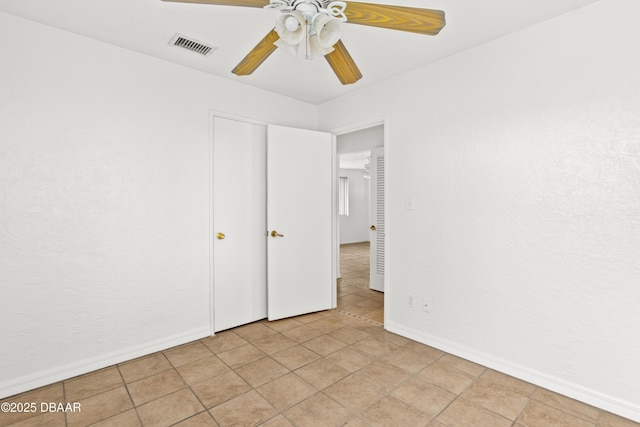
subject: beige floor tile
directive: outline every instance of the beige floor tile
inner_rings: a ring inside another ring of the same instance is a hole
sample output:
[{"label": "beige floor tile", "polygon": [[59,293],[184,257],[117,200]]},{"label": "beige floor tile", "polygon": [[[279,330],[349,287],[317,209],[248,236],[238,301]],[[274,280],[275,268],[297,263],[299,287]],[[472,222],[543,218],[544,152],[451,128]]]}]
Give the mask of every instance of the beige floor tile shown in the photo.
[{"label": "beige floor tile", "polygon": [[131,409],[102,421],[92,425],[92,427],[120,427],[124,426],[131,427],[138,427],[142,425],[135,409]]},{"label": "beige floor tile", "polygon": [[317,392],[315,388],[294,373],[290,373],[272,381],[257,388],[257,391],[277,409],[282,411],[304,400]]},{"label": "beige floor tile", "polygon": [[218,332],[215,336],[202,339],[199,341],[212,351],[214,354],[225,352],[234,348],[247,344],[247,341],[243,338],[242,338],[234,332],[230,330],[231,331]]},{"label": "beige floor tile", "polygon": [[62,412],[52,413],[50,412],[46,413],[42,413],[38,412],[35,416],[30,417],[16,423],[6,424],[2,424],[2,419],[5,415],[4,413],[0,415],[0,425],[9,425],[12,427],[62,427],[66,426],[65,414]]},{"label": "beige floor tile", "polygon": [[318,337],[304,343],[301,345],[308,349],[322,356],[326,356],[347,346],[347,344],[328,335],[323,335]]},{"label": "beige floor tile", "polygon": [[171,425],[188,418],[204,410],[204,408],[190,389],[183,389],[145,404],[137,408],[138,413],[142,422],[145,427],[154,426],[166,426]]},{"label": "beige floor tile", "polygon": [[40,415],[40,404],[43,402],[64,402],[64,392],[62,382],[54,384],[16,395],[0,400],[3,403],[7,402],[12,403],[24,402],[35,403],[37,411],[32,413],[28,412],[16,412],[2,413],[0,417],[0,426],[3,427],[25,420],[36,417],[36,416]]},{"label": "beige floor tile", "polygon": [[313,312],[315,313],[306,314],[301,316],[295,317],[295,321],[296,320],[303,324],[308,324],[314,322],[323,318],[327,316],[327,314],[323,312]]},{"label": "beige floor tile", "polygon": [[273,329],[266,326],[262,322],[257,322],[237,327],[239,328],[234,328],[234,332],[241,337],[250,342],[263,339],[270,335],[274,335],[279,333]]},{"label": "beige floor tile", "polygon": [[286,349],[292,347],[297,344],[295,341],[283,335],[278,333],[278,334],[267,337],[265,339],[253,341],[252,343],[254,346],[267,354],[273,354]]},{"label": "beige floor tile", "polygon": [[284,414],[295,426],[320,427],[324,427],[341,426],[353,416],[351,412],[340,404],[321,393],[318,393],[284,412]]},{"label": "beige floor tile", "polygon": [[275,417],[260,425],[262,427],[293,427],[294,425],[290,422],[282,415],[279,415]]},{"label": "beige floor tile", "polygon": [[[436,420],[447,426],[454,427],[511,427],[512,421],[505,418],[484,408],[460,398],[456,400],[439,415]],[[545,427],[551,427],[550,424]]]},{"label": "beige floor tile", "polygon": [[640,423],[635,422],[607,412],[602,411],[598,423],[598,427],[639,427]]},{"label": "beige floor tile", "polygon": [[401,368],[409,373],[414,374],[422,370],[434,362],[434,360],[425,357],[413,351],[405,346],[406,347],[401,347],[384,356],[381,360],[397,367]]},{"label": "beige floor tile", "polygon": [[374,310],[365,314],[364,316],[378,322],[383,323],[384,321],[384,311],[383,307],[378,309]]},{"label": "beige floor tile", "polygon": [[325,334],[341,328],[348,325],[349,321],[347,316],[338,313],[330,316],[325,317],[316,321],[309,323],[308,326],[312,327],[320,331]]},{"label": "beige floor tile", "polygon": [[323,335],[323,333],[317,329],[311,327],[307,325],[303,325],[282,332],[282,334],[295,341],[298,343],[302,343]]},{"label": "beige floor tile", "polygon": [[233,369],[235,369],[241,366],[253,362],[268,355],[250,344],[246,344],[218,354],[216,355],[225,363]]},{"label": "beige floor tile", "polygon": [[470,402],[477,404],[498,414],[511,420],[515,420],[522,412],[530,399],[526,396],[522,395],[500,385],[485,379],[478,379],[471,387],[467,388],[461,396]]},{"label": "beige floor tile", "polygon": [[197,384],[191,387],[193,391],[207,409],[214,407],[249,391],[251,388],[244,380],[233,371],[230,371],[226,373]]},{"label": "beige floor tile", "polygon": [[405,349],[410,350],[417,353],[422,357],[431,361],[435,361],[442,357],[445,353],[437,349],[424,344],[413,341],[404,346]]},{"label": "beige floor tile", "polygon": [[342,309],[347,312],[352,313],[356,315],[366,317],[366,315],[374,311],[373,309],[366,307],[359,306],[354,304],[354,305],[339,306],[340,309]]},{"label": "beige floor tile", "polygon": [[209,412],[205,411],[199,413],[180,422],[174,425],[173,427],[217,427],[218,425],[213,419]]},{"label": "beige floor tile", "polygon": [[296,374],[315,387],[319,390],[321,390],[333,384],[339,380],[349,375],[350,371],[325,358],[313,362],[295,371]]},{"label": "beige floor tile", "polygon": [[231,369],[215,355],[210,356],[178,367],[177,370],[187,384],[192,385],[227,372]]},{"label": "beige floor tile", "polygon": [[162,353],[155,353],[149,356],[136,359],[135,360],[118,365],[118,367],[124,379],[127,383],[141,379],[172,368],[170,363]]},{"label": "beige floor tile", "polygon": [[382,357],[390,353],[394,350],[398,348],[398,346],[385,340],[373,337],[368,337],[364,339],[359,341],[351,346],[353,348],[364,352],[376,357]]},{"label": "beige floor tile", "polygon": [[567,397],[561,395],[542,388],[537,388],[535,392],[533,393],[532,398],[542,403],[560,410],[594,424],[597,420],[600,412],[597,408]]},{"label": "beige floor tile", "polygon": [[200,342],[194,342],[188,344],[173,348],[166,351],[164,353],[168,360],[176,367],[183,365],[187,363],[199,360],[209,356],[213,353]]},{"label": "beige floor tile", "polygon": [[357,414],[364,410],[385,396],[386,392],[384,388],[368,381],[364,378],[351,375],[327,388],[323,391],[326,395]]},{"label": "beige floor tile", "polygon": [[434,418],[448,406],[458,396],[426,381],[416,377],[411,377],[395,389],[391,394],[393,396],[414,408],[426,414],[431,418]]},{"label": "beige floor tile", "polygon": [[355,328],[351,326],[346,326],[339,329],[333,331],[329,334],[330,336],[348,344],[352,344],[365,338],[369,337],[370,335],[363,331]]},{"label": "beige floor tile", "polygon": [[339,306],[345,306],[354,305],[360,302],[366,301],[368,299],[364,297],[359,295],[352,294],[348,294],[344,296],[337,299],[339,300],[337,301]]},{"label": "beige floor tile", "polygon": [[373,426],[426,426],[431,419],[430,417],[393,397],[385,397],[363,412],[360,416],[363,420]]},{"label": "beige floor tile", "polygon": [[[373,289],[367,296],[367,298],[372,299],[378,301],[384,302],[384,296],[385,296],[384,292],[373,291]],[[366,279],[367,281],[369,280],[367,279]]]},{"label": "beige floor tile", "polygon": [[348,347],[328,355],[326,360],[330,360],[351,372],[354,372],[366,366],[375,360],[375,357],[371,355],[349,347]]},{"label": "beige floor tile", "polygon": [[298,345],[277,353],[272,356],[272,357],[290,370],[294,370],[299,368],[320,358],[318,354],[304,347]]},{"label": "beige floor tile", "polygon": [[287,318],[283,319],[274,321],[263,320],[262,323],[267,326],[276,331],[281,332],[295,328],[304,325],[294,318]]},{"label": "beige floor tile", "polygon": [[252,390],[246,393],[213,408],[209,411],[218,424],[222,426],[253,426],[258,425],[273,417],[278,413],[270,403],[261,396],[254,390]]},{"label": "beige floor tile", "polygon": [[176,370],[171,369],[128,384],[127,388],[135,406],[138,406],[174,392],[186,386],[186,384]]},{"label": "beige floor tile", "polygon": [[531,396],[537,387],[529,383],[491,369],[487,369],[480,377],[480,381],[487,381],[502,388],[508,389],[526,396]]},{"label": "beige floor tile", "polygon": [[248,384],[255,388],[284,375],[291,371],[270,357],[265,357],[236,369],[236,373],[242,377]]},{"label": "beige floor tile", "polygon": [[525,427],[594,427],[595,423],[591,423],[542,403],[532,399],[526,407],[523,412],[517,420],[519,424]]},{"label": "beige floor tile", "polygon": [[344,427],[369,427],[370,425],[358,417],[353,417],[349,422],[344,425]]},{"label": "beige floor tile", "polygon": [[106,419],[126,411],[133,408],[131,400],[127,391],[124,386],[122,386],[97,395],[84,399],[79,402],[81,406],[81,412],[66,413],[68,427],[89,425]]},{"label": "beige floor tile", "polygon": [[484,366],[477,364],[456,356],[449,354],[445,354],[436,361],[435,363],[453,368],[473,378],[476,378],[482,374],[486,369]]},{"label": "beige floor tile", "polygon": [[437,364],[434,363],[416,375],[457,395],[461,393],[473,383],[473,379],[459,371],[449,366]]},{"label": "beige floor tile", "polygon": [[357,377],[361,376],[365,378],[369,381],[384,388],[388,393],[409,377],[409,373],[402,369],[381,360],[377,360],[364,367],[353,375]]},{"label": "beige floor tile", "polygon": [[119,371],[114,365],[112,367],[101,370],[77,377],[64,381],[64,390],[66,401],[72,402],[77,401],[123,385],[123,381]]},{"label": "beige floor tile", "polygon": [[364,300],[355,304],[357,306],[368,308],[372,310],[374,309],[378,309],[383,307],[383,302],[381,301],[365,298]]}]

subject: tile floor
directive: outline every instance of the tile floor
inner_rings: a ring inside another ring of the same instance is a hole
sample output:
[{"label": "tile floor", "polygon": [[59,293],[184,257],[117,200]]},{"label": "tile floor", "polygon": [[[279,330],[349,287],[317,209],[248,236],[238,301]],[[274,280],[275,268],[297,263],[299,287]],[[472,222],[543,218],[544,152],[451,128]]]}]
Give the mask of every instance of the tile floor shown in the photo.
[{"label": "tile floor", "polygon": [[0,414],[0,426],[254,426],[381,426],[548,427],[555,426],[614,427],[640,426],[635,423],[386,331],[382,327],[382,294],[366,289],[366,245],[350,245],[344,248],[343,275],[339,287],[339,309],[273,322],[262,321],[240,327],[200,340],[74,378],[3,400],[13,402],[42,402],[81,402],[81,413]]}]

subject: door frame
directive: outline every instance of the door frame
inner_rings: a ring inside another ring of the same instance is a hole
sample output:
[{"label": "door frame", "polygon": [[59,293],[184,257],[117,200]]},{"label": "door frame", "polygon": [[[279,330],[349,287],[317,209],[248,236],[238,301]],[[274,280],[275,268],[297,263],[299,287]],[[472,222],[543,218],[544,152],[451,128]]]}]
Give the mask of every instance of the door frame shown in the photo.
[{"label": "door frame", "polygon": [[[337,187],[337,182],[339,174],[339,157],[337,154],[337,137],[346,134],[381,125],[383,126],[383,144],[385,164],[389,165],[389,120],[388,116],[384,116],[360,122],[335,128],[330,132],[333,134],[334,146],[334,165],[335,171],[334,178],[336,182],[333,187]],[[385,265],[384,280],[384,319],[383,328],[386,324],[388,317],[388,298],[391,288],[391,284],[389,278],[389,260],[388,249],[391,236],[388,218],[388,192],[389,168],[385,166],[384,189],[385,198],[384,205],[385,229],[385,246],[384,261]],[[339,220],[337,203],[334,209],[334,259],[336,284],[340,274],[340,255]],[[337,297],[336,295],[335,305],[337,306]]]},{"label": "door frame", "polygon": [[[213,127],[215,117],[233,120],[255,125],[268,126],[269,124],[280,125],[279,123],[272,123],[214,110],[209,110],[208,167],[209,198],[208,215],[209,225],[208,223],[209,263],[209,322],[210,336],[215,336],[215,309],[214,250],[215,236],[213,214],[213,185],[214,175],[213,171],[214,161],[213,157],[214,137]],[[337,176],[338,170],[336,169],[337,159],[336,136],[333,132],[324,131],[331,134],[332,172],[332,212],[337,213]],[[337,277],[336,252],[336,241],[338,218],[336,214],[332,220],[332,265],[333,277]],[[334,279],[331,284],[332,304],[333,308],[337,308],[337,283]]]}]

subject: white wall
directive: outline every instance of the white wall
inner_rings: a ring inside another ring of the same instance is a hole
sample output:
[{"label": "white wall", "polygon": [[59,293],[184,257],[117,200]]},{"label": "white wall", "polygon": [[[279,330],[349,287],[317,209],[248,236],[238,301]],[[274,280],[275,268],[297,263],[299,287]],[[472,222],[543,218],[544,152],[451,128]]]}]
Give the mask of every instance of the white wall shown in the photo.
[{"label": "white wall", "polygon": [[[567,15],[470,50],[320,106],[318,123],[322,129],[337,129],[383,116],[387,116],[388,240],[388,267],[385,322],[387,328],[525,379],[640,421],[640,342],[638,338],[640,287],[640,56],[638,52],[640,3],[635,0],[603,0]],[[431,298],[433,306],[432,314],[407,308],[407,294]],[[404,210],[404,200],[407,195],[415,196],[416,210]]]},{"label": "white wall", "polygon": [[363,170],[345,169],[340,169],[340,177],[348,177],[349,189],[349,216],[339,215],[340,239],[340,244],[345,244],[363,242],[367,242],[370,240],[369,219],[369,205],[370,181],[363,177]]},{"label": "white wall", "polygon": [[377,125],[355,131],[342,134],[337,136],[337,153],[339,154],[359,152],[370,150],[377,147],[382,147],[384,144],[384,127],[381,125]]},{"label": "white wall", "polygon": [[0,13],[0,242],[0,397],[184,342],[209,334],[209,198],[210,110],[278,124],[315,129],[318,107],[289,99]]}]

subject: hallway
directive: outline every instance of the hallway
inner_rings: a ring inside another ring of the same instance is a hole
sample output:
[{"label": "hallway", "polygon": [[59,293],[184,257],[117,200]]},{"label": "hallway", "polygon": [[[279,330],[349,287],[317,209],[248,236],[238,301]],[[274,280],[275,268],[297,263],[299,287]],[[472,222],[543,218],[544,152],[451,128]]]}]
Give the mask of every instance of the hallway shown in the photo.
[{"label": "hallway", "polygon": [[373,290],[369,289],[369,267],[370,263],[369,258],[369,242],[340,245],[340,267],[342,276],[338,281],[338,308],[345,311],[382,324],[384,320],[384,310],[383,306],[384,294]]}]

